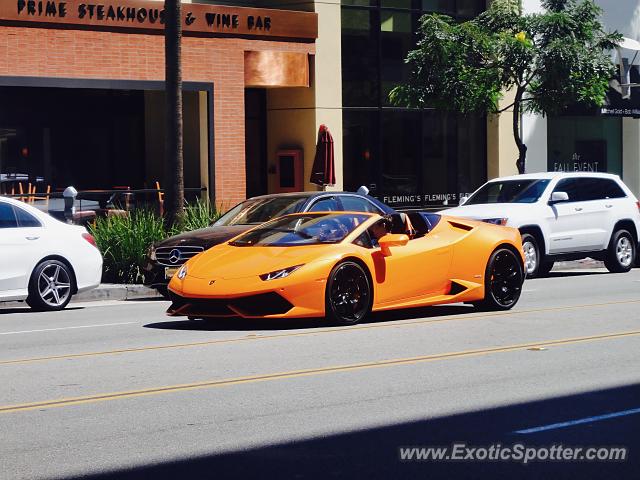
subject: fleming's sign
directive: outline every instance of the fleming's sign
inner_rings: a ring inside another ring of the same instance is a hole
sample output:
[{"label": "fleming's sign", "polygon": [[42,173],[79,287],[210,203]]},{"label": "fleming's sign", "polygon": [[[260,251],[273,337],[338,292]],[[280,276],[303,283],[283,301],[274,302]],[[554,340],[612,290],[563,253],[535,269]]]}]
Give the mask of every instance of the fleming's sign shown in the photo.
[{"label": "fleming's sign", "polygon": [[[20,24],[53,28],[69,28],[74,26],[87,29],[135,29],[145,31],[164,31],[164,1],[127,0],[113,1],[53,0],[0,0],[0,24]],[[317,36],[317,15],[313,13],[270,9],[259,9],[196,4],[183,4],[183,34],[194,36],[218,35],[271,37],[276,38],[292,38],[313,41]]]}]

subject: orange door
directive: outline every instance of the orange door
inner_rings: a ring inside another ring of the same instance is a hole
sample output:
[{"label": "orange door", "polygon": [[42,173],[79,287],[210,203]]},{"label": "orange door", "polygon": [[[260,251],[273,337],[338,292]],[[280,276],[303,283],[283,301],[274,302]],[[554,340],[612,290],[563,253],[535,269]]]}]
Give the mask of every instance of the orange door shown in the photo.
[{"label": "orange door", "polygon": [[376,303],[383,303],[423,296],[441,295],[447,287],[450,264],[452,256],[452,248],[447,240],[437,233],[433,232],[426,236],[411,240],[405,246],[391,247],[392,255],[386,257],[378,250],[372,253],[375,267],[374,276]]}]

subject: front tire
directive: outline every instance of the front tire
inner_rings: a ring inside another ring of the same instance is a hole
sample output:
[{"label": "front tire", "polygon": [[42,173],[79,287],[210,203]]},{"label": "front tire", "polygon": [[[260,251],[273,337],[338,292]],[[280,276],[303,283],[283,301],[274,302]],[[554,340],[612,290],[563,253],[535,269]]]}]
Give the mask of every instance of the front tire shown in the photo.
[{"label": "front tire", "polygon": [[524,280],[524,273],[522,264],[520,259],[512,250],[505,248],[499,248],[493,252],[487,264],[485,272],[485,298],[480,302],[476,303],[476,306],[483,310],[494,311],[509,310],[516,304],[520,297]]},{"label": "front tire", "polygon": [[631,234],[626,230],[621,229],[614,232],[610,241],[608,249],[604,260],[605,266],[611,273],[621,273],[628,272],[633,266],[636,255],[636,248],[634,240]]},{"label": "front tire", "polygon": [[156,287],[157,292],[166,300],[170,300],[170,296],[168,290],[167,285],[162,285],[164,286],[160,286]]},{"label": "front tire", "polygon": [[39,311],[55,311],[64,309],[71,299],[73,288],[73,275],[69,266],[64,263],[57,260],[45,260],[36,266],[33,272],[29,283],[27,303],[33,309]]},{"label": "front tire", "polygon": [[370,313],[373,301],[372,287],[364,268],[354,261],[345,261],[336,265],[332,270],[328,278],[325,296],[325,306],[326,318],[329,322],[342,325],[354,325],[361,321]]}]

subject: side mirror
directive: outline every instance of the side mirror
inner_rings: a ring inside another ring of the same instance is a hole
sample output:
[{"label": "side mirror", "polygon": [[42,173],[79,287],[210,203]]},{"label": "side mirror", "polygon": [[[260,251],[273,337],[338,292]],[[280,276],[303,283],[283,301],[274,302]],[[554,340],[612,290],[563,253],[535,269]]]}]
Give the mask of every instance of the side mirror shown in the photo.
[{"label": "side mirror", "polygon": [[359,187],[356,193],[363,195],[368,195],[370,190],[365,186],[363,185]]},{"label": "side mirror", "polygon": [[565,192],[559,191],[555,191],[557,192],[552,192],[551,197],[549,201],[550,204],[569,200],[569,195]]},{"label": "side mirror", "polygon": [[460,198],[459,205],[460,206],[464,205],[467,201],[469,197],[465,195]]},{"label": "side mirror", "polygon": [[384,256],[391,256],[390,247],[395,247],[404,246],[409,242],[409,237],[405,234],[386,234],[378,240],[382,252]]}]

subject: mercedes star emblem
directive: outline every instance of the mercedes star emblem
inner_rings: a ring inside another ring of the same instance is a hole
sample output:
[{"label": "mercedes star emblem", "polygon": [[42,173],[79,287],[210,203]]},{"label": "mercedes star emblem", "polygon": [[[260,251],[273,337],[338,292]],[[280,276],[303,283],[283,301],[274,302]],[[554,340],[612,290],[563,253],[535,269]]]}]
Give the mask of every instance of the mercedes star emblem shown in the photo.
[{"label": "mercedes star emblem", "polygon": [[170,263],[175,264],[179,262],[181,258],[181,255],[180,250],[176,249],[172,249],[169,255],[169,259]]}]

